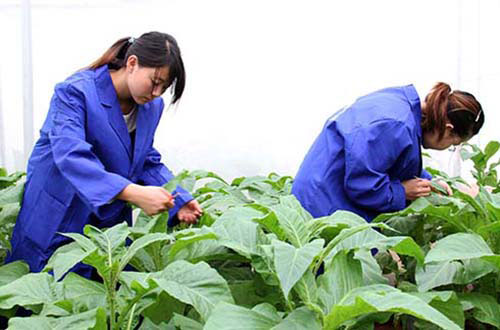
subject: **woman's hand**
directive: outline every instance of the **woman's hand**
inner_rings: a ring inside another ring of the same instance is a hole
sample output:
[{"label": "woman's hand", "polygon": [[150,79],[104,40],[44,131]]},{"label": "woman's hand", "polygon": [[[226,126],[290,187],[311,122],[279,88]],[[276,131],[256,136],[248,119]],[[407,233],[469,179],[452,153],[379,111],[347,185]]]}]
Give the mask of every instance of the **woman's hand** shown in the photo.
[{"label": "woman's hand", "polygon": [[187,203],[181,208],[179,210],[177,214],[177,219],[178,217],[179,221],[184,222],[188,224],[195,224],[202,213],[203,212],[200,205],[199,204],[196,200],[191,200],[191,201]]},{"label": "woman's hand", "polygon": [[[443,188],[446,191],[447,195],[451,196],[453,193],[452,189],[451,188],[445,181],[441,180],[436,180],[438,181],[434,181],[435,183],[436,184]],[[435,192],[440,193],[440,191],[439,191],[433,187],[430,188]]]},{"label": "woman's hand", "polygon": [[420,197],[429,196],[431,191],[431,182],[428,180],[420,178],[416,178],[408,180],[402,182],[405,192],[406,199],[412,201]]},{"label": "woman's hand", "polygon": [[[458,188],[458,190],[462,192],[463,193],[470,195],[472,197],[476,197],[479,193],[479,187],[476,182],[469,184],[468,185],[460,183],[457,184]],[[486,187],[484,188],[488,190]]]},{"label": "woman's hand", "polygon": [[116,198],[127,201],[141,208],[146,214],[150,216],[166,211],[174,206],[174,199],[171,194],[162,187],[152,186],[142,186],[135,184],[129,184]]}]

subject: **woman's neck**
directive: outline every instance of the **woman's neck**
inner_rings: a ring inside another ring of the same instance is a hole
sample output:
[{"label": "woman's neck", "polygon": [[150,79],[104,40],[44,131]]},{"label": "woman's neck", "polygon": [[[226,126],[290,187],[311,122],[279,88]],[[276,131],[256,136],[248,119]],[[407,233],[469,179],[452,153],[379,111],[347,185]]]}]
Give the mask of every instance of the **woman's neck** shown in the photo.
[{"label": "woman's neck", "polygon": [[123,114],[128,114],[134,108],[135,104],[134,100],[131,96],[127,85],[126,78],[126,73],[125,68],[123,68],[114,71],[110,71],[110,75],[112,80],[113,85],[115,89],[120,106]]}]

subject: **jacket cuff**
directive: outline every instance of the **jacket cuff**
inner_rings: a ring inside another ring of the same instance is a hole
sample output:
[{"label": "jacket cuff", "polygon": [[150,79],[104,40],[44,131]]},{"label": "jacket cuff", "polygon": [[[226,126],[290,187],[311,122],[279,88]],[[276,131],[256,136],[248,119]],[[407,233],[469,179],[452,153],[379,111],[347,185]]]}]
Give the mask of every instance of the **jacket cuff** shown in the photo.
[{"label": "jacket cuff", "polygon": [[390,202],[390,207],[392,211],[398,211],[403,210],[406,206],[406,195],[405,190],[403,186],[399,180],[393,180],[395,181],[391,181],[392,199]]},{"label": "jacket cuff", "polygon": [[169,227],[177,225],[180,222],[177,218],[177,212],[187,203],[194,199],[192,195],[190,193],[180,186],[176,186],[178,187],[172,192],[172,195],[178,194],[175,198],[175,204],[173,208],[169,210],[169,216],[168,225]]},{"label": "jacket cuff", "polygon": [[422,178],[429,180],[432,180],[432,175],[424,169],[422,169],[421,175],[421,179]]},{"label": "jacket cuff", "polygon": [[116,200],[116,196],[122,192],[128,185],[132,183],[131,181],[118,175],[114,175],[112,184],[108,184],[108,188],[98,196],[94,196],[94,198],[89,201],[89,205],[93,213],[94,213],[101,219],[107,219],[111,218],[119,213],[125,204],[125,202],[120,200]]}]

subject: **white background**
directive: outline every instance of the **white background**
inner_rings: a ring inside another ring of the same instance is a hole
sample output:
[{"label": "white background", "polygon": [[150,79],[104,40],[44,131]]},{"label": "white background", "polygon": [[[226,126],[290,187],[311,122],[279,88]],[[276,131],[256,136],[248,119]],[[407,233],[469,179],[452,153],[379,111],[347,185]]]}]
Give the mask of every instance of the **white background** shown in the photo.
[{"label": "white background", "polygon": [[[487,122],[474,142],[483,145],[491,139],[500,140],[499,124],[500,52],[498,39],[500,0],[466,1],[455,0],[387,1],[354,0],[349,1],[235,0],[167,0],[163,1],[101,0],[32,0],[33,97],[35,140],[45,117],[55,84],[96,59],[119,38],[155,30],[170,33],[179,41],[187,72],[187,87],[179,105],[165,114],[157,131],[155,143],[168,167],[174,171],[201,168],[214,171],[229,179],[239,176],[263,175],[273,171],[283,175],[295,175],[302,159],[328,117],[339,108],[366,93],[389,86],[415,84],[423,97],[436,81],[443,81],[458,89],[473,93],[482,102]],[[3,120],[0,137],[4,150],[0,164],[11,170],[25,170],[23,143],[22,14],[20,1],[0,0],[0,107]],[[449,171],[450,152],[433,153],[439,167]]]}]

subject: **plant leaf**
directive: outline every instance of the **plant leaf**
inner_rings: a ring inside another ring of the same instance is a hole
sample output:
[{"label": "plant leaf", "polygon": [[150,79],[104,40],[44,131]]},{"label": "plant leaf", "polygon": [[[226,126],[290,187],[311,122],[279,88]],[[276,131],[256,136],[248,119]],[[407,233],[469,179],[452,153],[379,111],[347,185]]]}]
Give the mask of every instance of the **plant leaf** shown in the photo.
[{"label": "plant leaf", "polygon": [[297,248],[287,243],[275,240],[271,243],[274,249],[274,263],[277,275],[279,279],[283,293],[285,298],[288,299],[288,295],[291,289],[304,274],[314,259],[322,249],[324,242],[322,239],[318,239],[306,244],[300,248]]},{"label": "plant leaf", "polygon": [[404,313],[433,323],[447,330],[459,330],[460,327],[434,308],[431,307],[422,300],[410,294],[404,293],[392,287],[385,285],[372,285],[355,289],[351,291],[338,303],[334,306],[326,318],[325,328],[331,329],[335,329],[347,321],[366,314],[377,312],[383,312]]},{"label": "plant leaf", "polygon": [[233,299],[226,281],[213,269],[203,261],[195,264],[180,260],[168,265],[164,270],[153,277],[153,279],[161,289],[182,302],[192,305],[205,320],[206,320],[217,303],[222,302],[234,303]]}]

